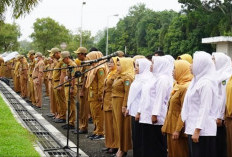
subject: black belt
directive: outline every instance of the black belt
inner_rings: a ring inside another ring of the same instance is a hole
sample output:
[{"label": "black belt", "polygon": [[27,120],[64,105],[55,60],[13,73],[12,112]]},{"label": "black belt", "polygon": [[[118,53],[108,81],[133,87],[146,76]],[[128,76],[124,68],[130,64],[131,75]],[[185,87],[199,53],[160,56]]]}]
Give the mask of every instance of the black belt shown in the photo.
[{"label": "black belt", "polygon": [[61,80],[54,80],[54,82],[59,82]]}]

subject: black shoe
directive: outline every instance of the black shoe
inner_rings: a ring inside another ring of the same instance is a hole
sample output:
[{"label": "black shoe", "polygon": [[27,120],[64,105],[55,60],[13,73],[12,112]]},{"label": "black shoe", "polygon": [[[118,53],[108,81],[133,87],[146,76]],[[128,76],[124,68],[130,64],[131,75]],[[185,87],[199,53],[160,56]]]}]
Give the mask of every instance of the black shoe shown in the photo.
[{"label": "black shoe", "polygon": [[89,125],[90,124],[93,124],[93,120],[91,116],[88,120]]},{"label": "black shoe", "polygon": [[92,135],[88,135],[87,138],[91,139],[95,137],[96,136],[98,135],[95,134],[90,134]]},{"label": "black shoe", "polygon": [[56,116],[52,113],[50,113],[46,115],[48,116],[46,117],[52,117]]},{"label": "black shoe", "polygon": [[79,130],[79,134],[87,134],[88,132],[88,130]]},{"label": "black shoe", "polygon": [[101,140],[105,139],[103,135],[97,135],[94,137],[90,139],[92,140]]},{"label": "black shoe", "polygon": [[118,150],[117,148],[113,148],[109,149],[106,153],[109,154],[116,154]]},{"label": "black shoe", "polygon": [[64,119],[55,119],[54,122],[57,123],[65,123],[67,121]]},{"label": "black shoe", "polygon": [[69,126],[69,129],[73,129],[76,128],[72,125],[66,124],[68,125],[61,127],[66,130],[68,129]]},{"label": "black shoe", "polygon": [[102,148],[101,150],[102,152],[106,152],[110,150],[110,148]]}]

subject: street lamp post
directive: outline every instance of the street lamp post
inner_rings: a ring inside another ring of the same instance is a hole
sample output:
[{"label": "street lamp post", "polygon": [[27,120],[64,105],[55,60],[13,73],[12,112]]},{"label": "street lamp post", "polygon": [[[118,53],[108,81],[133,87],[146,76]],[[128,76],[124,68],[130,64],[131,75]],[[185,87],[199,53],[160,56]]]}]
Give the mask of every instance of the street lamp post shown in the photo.
[{"label": "street lamp post", "polygon": [[115,16],[116,17],[120,15],[116,14],[114,15],[108,16],[107,19],[107,29],[106,42],[106,55],[108,55],[108,28],[109,22],[109,18]]},{"label": "street lamp post", "polygon": [[82,2],[81,15],[81,28],[80,32],[81,30],[80,35],[80,48],[82,45],[82,32],[83,18],[83,7],[86,3],[87,2]]}]

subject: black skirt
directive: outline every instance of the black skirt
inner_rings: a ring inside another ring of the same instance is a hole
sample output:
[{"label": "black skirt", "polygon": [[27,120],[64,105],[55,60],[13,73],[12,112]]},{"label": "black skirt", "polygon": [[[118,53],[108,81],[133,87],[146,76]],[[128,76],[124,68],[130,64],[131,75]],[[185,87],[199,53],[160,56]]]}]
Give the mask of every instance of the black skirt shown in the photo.
[{"label": "black skirt", "polygon": [[163,136],[161,130],[162,126],[160,125],[154,125],[146,124],[142,124],[142,157],[166,157],[167,155],[167,147],[166,136]]},{"label": "black skirt", "polygon": [[216,136],[200,136],[199,138],[199,142],[197,143],[193,142],[191,136],[192,138],[192,135],[188,135],[188,141],[189,147],[190,157],[216,157]]},{"label": "black skirt", "polygon": [[133,157],[141,157],[142,155],[142,144],[141,146],[142,140],[142,124],[137,121],[135,121],[135,117],[132,116],[131,119],[132,117],[132,133],[133,149]]}]

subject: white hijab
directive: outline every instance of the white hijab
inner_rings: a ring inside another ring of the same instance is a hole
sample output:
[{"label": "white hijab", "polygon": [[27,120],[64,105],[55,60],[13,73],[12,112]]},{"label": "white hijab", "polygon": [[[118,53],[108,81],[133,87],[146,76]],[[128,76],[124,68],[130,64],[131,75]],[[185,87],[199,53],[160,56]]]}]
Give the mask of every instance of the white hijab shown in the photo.
[{"label": "white hijab", "polygon": [[[201,88],[207,78],[211,83],[211,88],[212,86],[214,96],[213,97],[213,103],[210,109],[210,115],[214,117],[215,119],[217,118],[218,108],[218,104],[219,100],[218,95],[218,87],[216,77],[216,72],[214,64],[211,55],[203,51],[198,51],[194,53],[193,58],[192,70],[194,77],[191,82],[186,93],[185,97],[181,114],[182,119],[182,121],[185,121],[187,119],[188,115],[191,111],[189,111],[189,104],[190,104],[189,100],[191,96],[195,93],[197,89]],[[182,114],[183,113],[188,113],[186,114]]]},{"label": "white hijab", "polygon": [[141,101],[139,106],[142,107],[140,106],[146,105],[148,108],[148,106],[152,106],[155,104],[150,104],[151,98],[151,97],[150,93],[151,89],[155,88],[155,85],[157,81],[160,77],[164,77],[172,79],[169,76],[169,68],[170,64],[168,60],[166,58],[158,56],[153,56],[152,58],[153,66],[152,64],[153,68],[152,72],[153,76],[147,81],[146,80],[146,84],[144,84],[142,91]]},{"label": "white hijab", "polygon": [[215,64],[217,75],[218,81],[221,82],[230,78],[232,74],[232,67],[231,58],[223,53],[221,52],[214,52],[216,53],[212,53],[212,55],[215,59]]},{"label": "white hijab", "polygon": [[153,70],[152,72],[153,74],[156,78],[160,76],[165,75],[169,76],[170,74],[171,65],[168,59],[164,57],[158,56],[153,56],[152,58],[153,66]]},{"label": "white hijab", "polygon": [[136,60],[136,64],[139,64],[139,74],[137,74],[135,75],[135,79],[132,83],[130,87],[128,99],[127,105],[129,109],[134,100],[141,91],[143,86],[147,81],[148,80],[152,77],[152,73],[150,71],[151,63],[148,59],[144,58],[140,59],[138,59]]},{"label": "white hijab", "polygon": [[[172,76],[173,71],[174,69],[174,65],[175,59],[170,55],[166,55],[162,57],[166,58],[169,62],[170,64],[169,74],[170,73],[171,78],[174,78]],[[173,80],[175,79],[172,79],[172,81]]]}]

